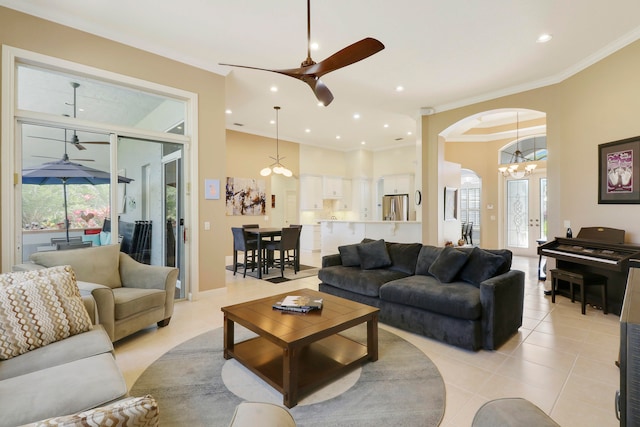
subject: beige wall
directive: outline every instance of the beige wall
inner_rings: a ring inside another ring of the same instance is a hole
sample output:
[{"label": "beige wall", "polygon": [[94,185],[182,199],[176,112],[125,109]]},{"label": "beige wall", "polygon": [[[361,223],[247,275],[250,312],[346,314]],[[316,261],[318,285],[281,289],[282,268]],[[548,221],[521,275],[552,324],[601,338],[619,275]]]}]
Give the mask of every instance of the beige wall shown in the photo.
[{"label": "beige wall", "polygon": [[[267,202],[265,216],[226,216],[224,223],[224,245],[227,255],[232,255],[233,247],[233,239],[230,229],[246,223],[257,223],[261,226],[281,226],[282,211],[287,189],[299,190],[298,178],[300,174],[300,144],[279,140],[279,156],[285,158],[280,162],[294,173],[292,178],[283,178],[295,183],[272,183],[272,177],[262,177],[259,171],[275,162],[270,158],[276,156],[276,142],[275,138],[264,137],[228,130],[226,146],[226,167],[227,175],[221,178],[221,182],[226,181],[226,177],[265,179]],[[276,196],[276,213],[271,207],[271,194]]]},{"label": "beige wall", "polygon": [[[570,220],[575,232],[584,226],[603,226],[626,229],[626,242],[640,244],[640,223],[636,219],[640,214],[640,205],[598,205],[598,144],[640,135],[640,78],[635,71],[640,68],[640,42],[635,42],[570,78],[558,84],[428,116],[422,118],[422,140],[425,147],[422,158],[425,165],[423,185],[429,203],[423,205],[423,241],[436,244],[442,237],[439,233],[436,213],[428,208],[438,198],[438,188],[443,186],[436,166],[443,161],[444,145],[437,135],[450,125],[471,115],[499,108],[527,108],[547,113],[547,138],[548,156],[547,167],[548,187],[549,237],[564,235],[563,220]],[[492,171],[497,167],[497,157],[492,147],[484,156],[478,156],[487,165],[461,166],[483,171],[483,190],[498,189],[498,174]],[[493,242],[483,234],[482,242]],[[498,197],[497,193],[487,196],[491,199]],[[483,210],[489,201],[484,199]],[[486,218],[487,212],[481,214]]]},{"label": "beige wall", "polygon": [[[507,143],[513,140],[501,140],[488,143],[448,142],[444,144],[444,156],[446,160],[458,163],[464,168],[472,170],[482,178],[481,207],[481,214],[480,243],[484,248],[498,248],[498,220],[491,220],[492,216],[498,217],[499,203],[499,181],[496,177],[498,162],[498,151]],[[493,205],[494,209],[488,210],[486,205]]]},{"label": "beige wall", "polygon": [[204,203],[204,191],[199,191],[205,178],[226,176],[225,151],[225,89],[223,77],[212,73],[79,31],[0,7],[0,43],[54,57],[172,87],[198,94],[199,122],[199,175],[198,183],[190,183],[193,195],[199,201],[200,224],[191,224],[191,232],[200,234],[199,247],[200,259],[196,260],[200,281],[192,285],[201,291],[225,286],[224,265],[224,249],[217,241],[217,237],[226,231],[214,227],[209,231],[204,231],[202,225],[205,220],[215,224],[221,224],[225,222],[223,201],[216,203]]}]

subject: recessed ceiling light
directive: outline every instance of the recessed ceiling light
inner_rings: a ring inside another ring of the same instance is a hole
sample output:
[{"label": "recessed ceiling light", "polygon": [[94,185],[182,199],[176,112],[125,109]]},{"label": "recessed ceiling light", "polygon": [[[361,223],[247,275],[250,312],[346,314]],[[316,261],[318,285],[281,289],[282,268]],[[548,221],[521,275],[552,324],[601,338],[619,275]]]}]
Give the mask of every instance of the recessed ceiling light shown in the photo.
[{"label": "recessed ceiling light", "polygon": [[272,92],[276,92],[278,91],[278,87],[274,85],[275,86],[271,86],[270,91]]},{"label": "recessed ceiling light", "polygon": [[366,145],[366,141],[361,141],[361,145]]},{"label": "recessed ceiling light", "polygon": [[408,136],[412,135],[412,133],[410,130],[408,133],[407,131],[407,135],[410,135]]},{"label": "recessed ceiling light", "polygon": [[542,34],[537,38],[537,42],[540,43],[545,43],[551,40],[553,36],[551,34],[545,33],[543,34]]},{"label": "recessed ceiling light", "polygon": [[227,109],[226,108],[225,113],[229,115],[230,114],[232,114],[232,110],[231,109]]},{"label": "recessed ceiling light", "polygon": [[384,128],[388,128],[390,126],[388,124],[384,124],[383,126]]},{"label": "recessed ceiling light", "polygon": [[404,87],[402,85],[398,85],[396,88],[396,92],[400,92],[404,91]]},{"label": "recessed ceiling light", "polygon": [[311,50],[313,50],[317,51],[319,48],[319,44],[316,42],[312,42],[310,45]]},{"label": "recessed ceiling light", "polygon": [[358,119],[360,118],[360,114],[358,113],[354,113],[353,117],[354,119]]},{"label": "recessed ceiling light", "polygon": [[341,137],[342,136],[338,135],[336,137],[337,140],[341,139]]},{"label": "recessed ceiling light", "polygon": [[274,123],[275,125],[275,120],[272,119],[272,121],[271,119],[269,123],[273,125]]},{"label": "recessed ceiling light", "polygon": [[305,128],[305,132],[307,133],[310,133],[311,131],[311,130],[307,128],[306,130]]}]

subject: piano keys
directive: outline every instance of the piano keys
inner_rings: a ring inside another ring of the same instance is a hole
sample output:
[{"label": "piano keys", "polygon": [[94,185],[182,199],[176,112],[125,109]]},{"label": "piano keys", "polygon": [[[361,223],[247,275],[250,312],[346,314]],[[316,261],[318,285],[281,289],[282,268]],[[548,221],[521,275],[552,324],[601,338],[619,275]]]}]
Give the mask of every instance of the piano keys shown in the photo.
[{"label": "piano keys", "polygon": [[[578,238],[563,238],[559,237],[538,247],[538,255],[556,259],[557,268],[586,273],[594,273],[603,275],[608,278],[608,293],[607,300],[609,311],[619,315],[621,311],[630,259],[640,257],[640,246],[621,243],[611,243],[606,241],[580,238],[584,235],[581,231]],[[588,301],[602,302],[599,293],[589,294]],[[568,286],[562,286],[562,281],[558,293],[569,296]]]}]

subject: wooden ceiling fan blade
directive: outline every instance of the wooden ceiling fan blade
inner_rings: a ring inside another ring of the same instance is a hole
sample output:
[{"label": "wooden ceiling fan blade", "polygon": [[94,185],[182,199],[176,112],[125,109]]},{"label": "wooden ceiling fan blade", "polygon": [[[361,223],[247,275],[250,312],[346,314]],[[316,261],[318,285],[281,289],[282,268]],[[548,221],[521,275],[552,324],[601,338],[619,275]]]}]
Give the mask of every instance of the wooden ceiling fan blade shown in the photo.
[{"label": "wooden ceiling fan blade", "polygon": [[310,86],[317,98],[324,106],[328,106],[332,102],[334,98],[331,92],[328,88],[320,79],[315,76],[306,76],[301,79]]},{"label": "wooden ceiling fan blade", "polygon": [[348,46],[316,64],[309,66],[305,72],[320,77],[325,74],[355,63],[367,58],[377,53],[385,48],[384,44],[373,38],[366,38]]},{"label": "wooden ceiling fan blade", "polygon": [[303,67],[291,69],[269,69],[257,67],[240,65],[221,63],[219,65],[229,66],[239,68],[249,69],[276,73],[300,79],[307,74],[306,71],[309,67]]}]

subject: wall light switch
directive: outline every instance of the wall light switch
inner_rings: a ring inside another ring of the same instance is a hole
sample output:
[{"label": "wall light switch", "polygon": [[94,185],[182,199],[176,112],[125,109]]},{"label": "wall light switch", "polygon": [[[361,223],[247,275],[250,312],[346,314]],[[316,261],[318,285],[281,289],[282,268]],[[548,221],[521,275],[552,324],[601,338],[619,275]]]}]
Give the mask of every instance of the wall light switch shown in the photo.
[{"label": "wall light switch", "polygon": [[496,220],[496,216],[495,215],[491,215],[490,217],[491,221],[495,221]]},{"label": "wall light switch", "polygon": [[205,221],[204,224],[204,229],[206,230],[210,230],[211,225],[209,221]]}]

